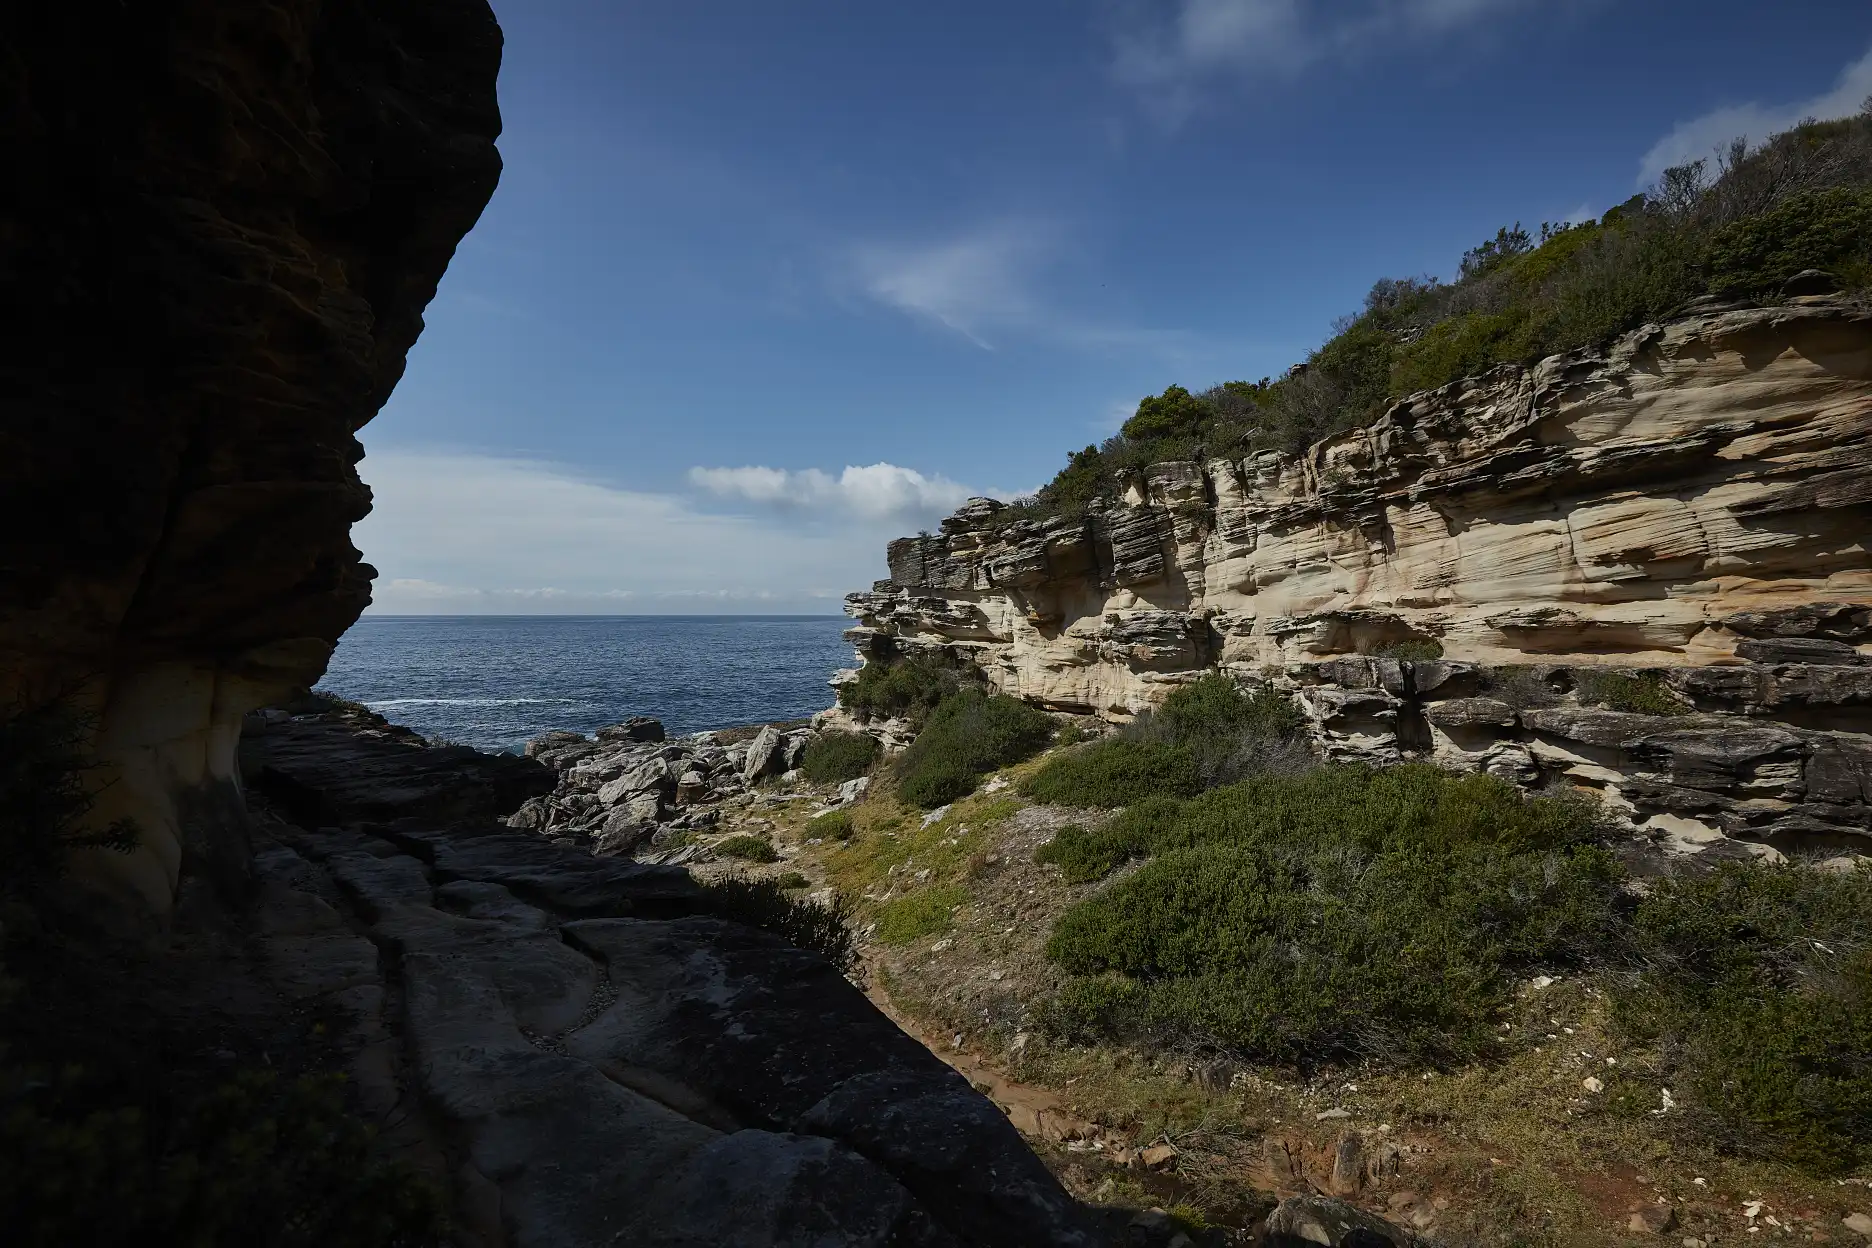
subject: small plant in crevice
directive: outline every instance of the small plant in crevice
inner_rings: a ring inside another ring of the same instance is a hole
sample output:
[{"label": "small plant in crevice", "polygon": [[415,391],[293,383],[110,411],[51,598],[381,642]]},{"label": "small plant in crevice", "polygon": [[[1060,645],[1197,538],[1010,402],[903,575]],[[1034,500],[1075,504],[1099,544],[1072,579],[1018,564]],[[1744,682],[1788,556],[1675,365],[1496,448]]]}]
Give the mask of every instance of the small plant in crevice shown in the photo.
[{"label": "small plant in crevice", "polygon": [[1692,709],[1673,695],[1659,676],[1649,673],[1630,673],[1611,671],[1596,671],[1581,674],[1578,683],[1578,692],[1582,701],[1616,711],[1653,716],[1670,717],[1690,714]]},{"label": "small plant in crevice", "polygon": [[1371,653],[1377,657],[1385,657],[1408,661],[1431,661],[1441,659],[1444,653],[1441,643],[1433,638],[1412,637],[1407,639],[1385,643],[1375,648]]},{"label": "small plant in crevice", "polygon": [[821,954],[841,972],[848,972],[857,962],[856,940],[851,927],[852,907],[843,894],[834,894],[829,903],[792,896],[784,878],[756,880],[735,874],[701,885],[700,908],[707,913],[771,932],[797,946]]}]

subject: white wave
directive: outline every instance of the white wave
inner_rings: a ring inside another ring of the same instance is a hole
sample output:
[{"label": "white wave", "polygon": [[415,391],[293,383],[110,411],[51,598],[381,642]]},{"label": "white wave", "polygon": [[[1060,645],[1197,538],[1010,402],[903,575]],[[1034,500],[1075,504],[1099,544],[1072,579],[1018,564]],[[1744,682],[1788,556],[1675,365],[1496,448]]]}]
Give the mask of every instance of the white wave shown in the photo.
[{"label": "white wave", "polygon": [[545,704],[560,705],[580,705],[579,700],[562,698],[399,698],[369,701],[364,704],[374,710],[390,707],[429,706],[499,706]]}]

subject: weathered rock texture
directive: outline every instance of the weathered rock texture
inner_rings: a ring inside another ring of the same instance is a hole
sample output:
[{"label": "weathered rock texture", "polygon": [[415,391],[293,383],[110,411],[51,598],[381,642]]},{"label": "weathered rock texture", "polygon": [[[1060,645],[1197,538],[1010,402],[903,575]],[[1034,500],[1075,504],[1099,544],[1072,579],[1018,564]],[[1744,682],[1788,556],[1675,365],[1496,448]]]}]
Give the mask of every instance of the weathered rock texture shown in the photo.
[{"label": "weathered rock texture", "polygon": [[[1371,426],[1318,443],[1304,456],[1157,464],[1120,504],[1080,520],[1002,523],[1000,504],[973,499],[930,536],[890,543],[891,579],[846,600],[861,624],[847,633],[866,662],[924,653],[976,666],[1000,689],[1044,705],[1120,718],[1147,707],[1194,673],[1220,666],[1298,686],[1333,753],[1370,759],[1422,754],[1532,780],[1554,771],[1605,787],[1646,820],[1646,806],[1696,824],[1672,829],[1695,841],[1741,827],[1863,832],[1872,626],[1872,315],[1845,300],[1811,296],[1768,308],[1707,305],[1611,344],[1469,379],[1401,402]],[[1658,668],[1701,719],[1588,724],[1566,673],[1548,710],[1489,701],[1475,667]],[[1346,669],[1331,660],[1434,640],[1455,664]],[[1691,765],[1675,743],[1693,734],[1727,761]],[[1718,746],[1737,714],[1749,716],[1752,746]]]},{"label": "weathered rock texture", "polygon": [[485,0],[157,0],[129,5],[75,0],[28,7],[9,23],[0,104],[9,162],[0,192],[0,264],[14,327],[0,342],[0,381],[9,407],[0,442],[0,701],[34,704],[65,697],[95,718],[103,785],[97,818],[135,817],[143,843],[134,856],[91,855],[80,872],[159,922],[187,869],[240,891],[250,868],[232,756],[242,713],[318,677],[334,642],[368,602],[370,576],[347,533],[371,501],[353,466],[363,453],[354,435],[390,395],[454,246],[475,221],[498,180],[496,80],[502,38]]},{"label": "weathered rock texture", "polygon": [[[623,1244],[686,1246],[831,1244],[907,1248],[959,1245],[1083,1248],[1102,1242],[1093,1213],[1077,1204],[1028,1149],[1005,1114],[881,1013],[824,958],[712,913],[707,893],[684,870],[593,854],[493,822],[545,766],[361,735],[330,722],[300,719],[248,739],[244,762],[254,784],[292,818],[271,828],[280,845],[260,858],[274,930],[267,954],[306,996],[325,996],[357,1017],[359,1092],[388,1119],[434,1122],[471,1242],[558,1248]],[[456,774],[454,805],[438,807],[436,775]]]}]

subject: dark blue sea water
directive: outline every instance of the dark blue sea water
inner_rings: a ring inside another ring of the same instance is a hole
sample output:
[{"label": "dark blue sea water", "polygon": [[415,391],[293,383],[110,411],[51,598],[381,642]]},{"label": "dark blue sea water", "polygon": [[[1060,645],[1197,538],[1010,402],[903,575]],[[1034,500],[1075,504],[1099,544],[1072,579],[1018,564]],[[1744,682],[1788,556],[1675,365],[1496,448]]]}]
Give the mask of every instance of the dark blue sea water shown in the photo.
[{"label": "dark blue sea water", "polygon": [[636,715],[656,716],[672,734],[811,715],[833,703],[828,677],[855,661],[840,633],[850,622],[840,617],[760,616],[486,617],[366,616],[345,634],[319,687],[367,705],[419,732],[490,750],[515,749],[547,729],[591,730]]}]

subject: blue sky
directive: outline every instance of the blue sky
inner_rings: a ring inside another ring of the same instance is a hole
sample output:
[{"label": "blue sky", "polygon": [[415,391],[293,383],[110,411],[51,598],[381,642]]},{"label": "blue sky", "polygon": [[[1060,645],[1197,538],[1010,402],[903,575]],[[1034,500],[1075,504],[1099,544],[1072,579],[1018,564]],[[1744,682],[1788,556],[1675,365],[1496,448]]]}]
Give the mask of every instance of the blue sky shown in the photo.
[{"label": "blue sky", "polygon": [[1379,276],[1451,272],[1462,251],[1506,223],[1593,216],[1637,191],[1665,164],[1742,132],[1760,137],[1806,114],[1842,115],[1872,93],[1872,8],[1862,1],[1624,0],[1193,0],[881,4],[873,0],[494,0],[505,33],[503,183],[445,277],[401,386],[363,436],[377,507],[355,538],[379,571],[379,612],[836,612],[839,596],[882,575],[884,541],[929,526],[969,493],[1029,490],[1051,476],[1069,450],[1108,435],[1146,392],[1276,374],[1320,341]]}]

